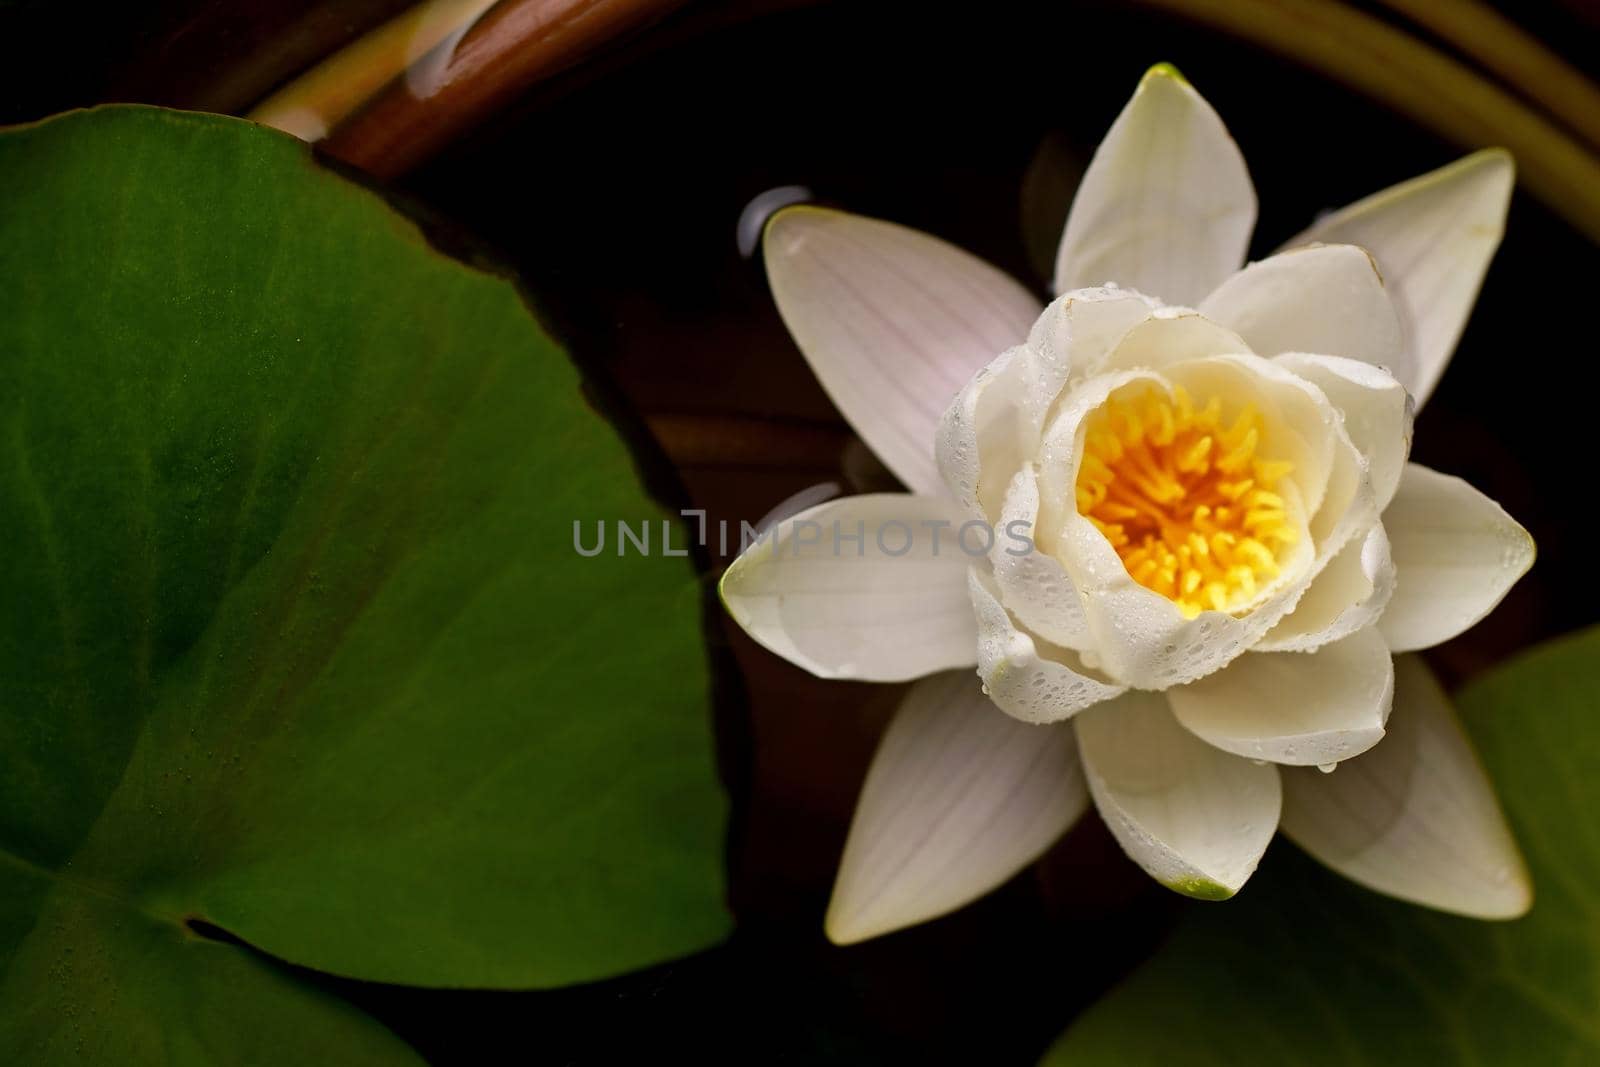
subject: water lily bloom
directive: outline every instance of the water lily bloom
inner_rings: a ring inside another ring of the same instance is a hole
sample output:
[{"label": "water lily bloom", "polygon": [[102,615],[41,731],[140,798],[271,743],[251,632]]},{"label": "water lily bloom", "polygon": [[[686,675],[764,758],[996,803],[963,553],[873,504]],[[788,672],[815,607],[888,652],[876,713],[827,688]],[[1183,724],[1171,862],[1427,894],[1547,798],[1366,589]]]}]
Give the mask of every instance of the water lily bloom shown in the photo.
[{"label": "water lily bloom", "polygon": [[803,205],[775,214],[763,238],[772,290],[785,322],[831,398],[911,492],[841,498],[804,511],[747,549],[725,574],[721,592],[734,619],[763,646],[822,677],[915,682],[890,725],[866,780],[826,921],[834,941],[857,941],[946,913],[995,887],[1036,858],[1093,803],[1128,856],[1168,887],[1197,898],[1224,899],[1242,888],[1278,828],[1326,865],[1377,891],[1467,916],[1513,918],[1532,902],[1525,865],[1443,690],[1413,652],[1454,637],[1486,615],[1534,560],[1530,536],[1495,503],[1460,479],[1408,462],[1413,419],[1445,368],[1501,234],[1513,176],[1508,155],[1484,151],[1327,216],[1271,257],[1242,267],[1257,208],[1243,158],[1214,111],[1173,69],[1151,69],[1097,150],[1071,205],[1048,306],[1002,272],[935,238],[889,223]]}]

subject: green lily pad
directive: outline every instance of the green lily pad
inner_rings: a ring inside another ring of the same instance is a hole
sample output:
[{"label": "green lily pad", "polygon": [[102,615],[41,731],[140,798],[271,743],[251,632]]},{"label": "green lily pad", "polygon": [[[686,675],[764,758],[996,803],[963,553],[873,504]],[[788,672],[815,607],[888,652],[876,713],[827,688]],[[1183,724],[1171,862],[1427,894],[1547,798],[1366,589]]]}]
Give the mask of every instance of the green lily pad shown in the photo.
[{"label": "green lily pad", "polygon": [[1228,905],[1195,907],[1163,950],[1075,1023],[1045,1058],[1044,1064],[1076,1067],[1164,1065],[1430,1065],[1572,1064],[1600,1062],[1600,833],[1593,816],[1600,808],[1600,627],[1548,644],[1488,674],[1457,695],[1458,706],[1494,781],[1532,872],[1537,895],[1530,914],[1510,923],[1492,923],[1454,917],[1383,898],[1344,882],[1280,841],[1246,891]]},{"label": "green lily pad", "polygon": [[695,951],[726,934],[720,858],[725,806],[713,769],[700,585],[687,558],[576,554],[573,521],[652,523],[658,548],[665,511],[647,497],[620,438],[582,399],[578,374],[505,281],[443,257],[377,196],[318,167],[298,141],[236,119],[114,106],[0,133],[0,897],[0,1062],[37,1064],[87,1054],[113,1063],[397,1062],[411,1055],[382,1029],[236,945],[195,937],[196,922],[213,925],[267,954],[340,975],[429,986],[535,988],[591,980]]}]

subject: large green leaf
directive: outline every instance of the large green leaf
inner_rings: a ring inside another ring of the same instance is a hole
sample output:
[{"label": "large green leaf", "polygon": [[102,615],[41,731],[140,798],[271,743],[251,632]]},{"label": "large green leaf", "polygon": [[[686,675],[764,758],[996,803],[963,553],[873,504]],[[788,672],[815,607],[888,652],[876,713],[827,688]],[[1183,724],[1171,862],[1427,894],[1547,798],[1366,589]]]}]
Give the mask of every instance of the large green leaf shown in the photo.
[{"label": "large green leaf", "polygon": [[1257,877],[1235,903],[1196,908],[1163,951],[1073,1025],[1044,1061],[1062,1067],[1273,1064],[1278,1065],[1574,1065],[1600,1062],[1600,785],[1600,633],[1600,627],[1540,648],[1467,687],[1457,699],[1530,863],[1538,896],[1528,917],[1504,924],[1452,917],[1383,898],[1344,882],[1281,843],[1272,850]]},{"label": "large green leaf", "polygon": [[623,444],[581,398],[578,374],[504,281],[445,258],[376,196],[319,168],[294,139],[232,119],[119,106],[0,133],[0,869],[0,1062],[33,1063],[86,1047],[128,1061],[255,1062],[306,1062],[293,1048],[325,1048],[317,1062],[358,1062],[395,1051],[387,1034],[285,980],[244,949],[191,936],[187,920],[203,920],[270,954],[342,975],[431,986],[542,987],[597,978],[699,949],[725,934],[720,858],[724,802],[713,775],[699,584],[684,558],[575,554],[573,520],[652,522],[659,550],[663,511],[645,496]]}]

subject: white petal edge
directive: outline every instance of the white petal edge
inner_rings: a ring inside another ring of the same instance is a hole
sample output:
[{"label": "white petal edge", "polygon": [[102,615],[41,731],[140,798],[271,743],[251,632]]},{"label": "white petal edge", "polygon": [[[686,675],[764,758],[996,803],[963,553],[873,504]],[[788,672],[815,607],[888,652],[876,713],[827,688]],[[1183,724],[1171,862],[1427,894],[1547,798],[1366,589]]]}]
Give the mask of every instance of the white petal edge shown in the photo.
[{"label": "white petal edge", "polygon": [[1240,267],[1256,220],[1256,198],[1242,155],[1216,112],[1171,66],[1159,65],[1147,73],[1095,152],[1072,203],[1056,260],[1055,292],[1113,283],[1139,290],[1171,304],[1193,305]]},{"label": "white petal edge", "polygon": [[1074,652],[1042,643],[1015,625],[999,598],[1000,592],[988,575],[975,567],[969,571],[969,590],[978,625],[978,675],[985,691],[1000,711],[1028,723],[1056,723],[1122,693],[1125,688],[1088,672]]},{"label": "white petal edge", "polygon": [[1536,549],[1529,533],[1492,500],[1461,479],[1408,462],[1396,494],[1383,516],[1397,573],[1395,592],[1378,625],[1394,651],[1413,651],[1440,644],[1476,624],[1492,610],[1533,563]]},{"label": "white petal edge", "polygon": [[1426,906],[1483,919],[1511,919],[1526,913],[1532,902],[1532,888],[1526,867],[1484,772],[1447,697],[1419,656],[1397,657],[1395,705],[1383,743],[1328,775],[1310,769],[1284,769],[1283,831],[1321,863],[1368,888]]},{"label": "white petal edge", "polygon": [[1225,899],[1234,895],[1251,875],[1277,828],[1280,805],[1278,768],[1237,757],[1207,744],[1177,724],[1162,694],[1132,691],[1073,719],[1090,792],[1104,820],[1128,856],[1169,889],[1201,899]]},{"label": "white petal edge", "polygon": [[1353,539],[1340,550],[1311,584],[1296,606],[1253,647],[1256,652],[1310,652],[1374,624],[1385,610],[1396,586],[1396,573],[1385,528],[1380,523],[1373,526],[1364,537]]},{"label": "white petal edge", "polygon": [[1108,353],[1098,371],[1107,373],[1134,369],[1159,370],[1174,364],[1214,356],[1252,353],[1250,347],[1238,334],[1191,309],[1180,307],[1163,307],[1148,319],[1129,330]]},{"label": "white petal edge", "polygon": [[1099,365],[1119,338],[1154,313],[1155,303],[1138,293],[1117,289],[1093,289],[1064,294],[1047,307],[1032,326],[1026,342],[999,355],[968,382],[942,416],[935,444],[936,461],[945,485],[976,514],[995,520],[1009,481],[1024,461],[1036,454],[1044,421],[1069,377],[1081,376],[1085,369]]},{"label": "white petal edge", "polygon": [[943,915],[989,892],[1037,858],[1086,811],[1088,799],[1071,727],[1028,725],[1002,713],[984,696],[975,677],[963,672],[940,674],[916,683],[903,701],[877,750],[855,813],[826,920],[826,933],[836,944],[854,943]]},{"label": "white petal edge", "polygon": [[1032,464],[1027,464],[1013,479],[1001,509],[996,544],[991,556],[994,579],[1006,608],[1027,628],[1053,644],[1081,651],[1092,646],[1082,596],[1059,560],[1040,550],[1034,540],[1040,504],[1037,474]]},{"label": "white petal edge", "polygon": [[1370,254],[1353,245],[1320,245],[1283,252],[1252,264],[1226,280],[1197,306],[1200,313],[1240,334],[1254,352],[1270,357],[1286,352],[1310,352],[1339,356],[1388,369],[1396,378],[1409,376],[1399,317]]},{"label": "white petal edge", "polygon": [[[1072,290],[1060,295],[1046,307],[1030,332],[1028,343],[1039,363],[1060,383],[1085,377],[1100,370],[1109,354],[1130,331],[1163,309],[1160,302],[1130,287],[1101,287]],[[1039,412],[1041,426],[1047,410]]]},{"label": "white petal edge", "polygon": [[1399,311],[1413,368],[1412,377],[1400,379],[1421,409],[1444,372],[1475,301],[1489,263],[1500,242],[1514,181],[1514,162],[1507,151],[1489,148],[1429,173],[1391,187],[1325,217],[1288,243],[1287,248],[1318,242],[1358,244],[1373,254]]},{"label": "white petal edge", "polygon": [[898,494],[873,494],[832,500],[787,519],[747,547],[724,573],[718,589],[729,614],[757,643],[819,677],[885,681],[901,681],[976,663],[977,631],[967,588],[967,565],[988,550],[971,555],[958,542],[965,513],[949,498]]},{"label": "white petal edge", "polygon": [[793,206],[775,213],[764,231],[763,250],[770,286],[782,318],[825,390],[854,429],[907,486],[917,492],[939,492],[941,484],[932,452],[940,415],[973,374],[1001,352],[1022,342],[1042,309],[1040,302],[1012,278],[985,262],[935,237],[893,223],[811,206]]},{"label": "white petal edge", "polygon": [[1311,766],[1335,764],[1368,750],[1382,738],[1393,695],[1394,678],[1391,654],[1381,636],[1369,627],[1311,652],[1250,652],[1217,672],[1188,685],[1166,692],[1177,721],[1203,741],[1239,756],[1290,765]]},{"label": "white petal edge", "polygon": [[1318,386],[1343,417],[1346,432],[1366,460],[1376,506],[1381,510],[1392,499],[1411,448],[1415,402],[1395,378],[1377,367],[1351,359],[1291,351],[1273,361]]}]

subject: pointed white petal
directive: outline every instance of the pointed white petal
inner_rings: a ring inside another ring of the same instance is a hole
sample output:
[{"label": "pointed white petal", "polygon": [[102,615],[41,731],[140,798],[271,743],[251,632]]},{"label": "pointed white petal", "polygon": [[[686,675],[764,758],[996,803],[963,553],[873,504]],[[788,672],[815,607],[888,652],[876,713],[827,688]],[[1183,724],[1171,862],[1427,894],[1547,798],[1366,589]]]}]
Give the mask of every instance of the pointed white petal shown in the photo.
[{"label": "pointed white petal", "polygon": [[1439,909],[1491,920],[1524,915],[1533,900],[1528,874],[1487,779],[1445,695],[1419,656],[1396,658],[1396,691],[1387,737],[1371,751],[1325,775],[1310,769],[1285,769],[1282,827],[1288,836],[1325,865],[1374,890]]},{"label": "pointed white petal", "polygon": [[963,672],[942,674],[915,683],[880,743],[857,807],[826,919],[826,934],[838,944],[857,942],[942,915],[996,888],[1046,850],[1087,808],[1087,796],[1070,726],[1030,726],[1002,713],[982,694],[976,677]]},{"label": "pointed white petal", "polygon": [[1295,607],[1253,647],[1256,652],[1309,652],[1373,625],[1386,609],[1395,587],[1396,574],[1385,529],[1380,523],[1373,526],[1363,538],[1356,538],[1339,551],[1315,579]]},{"label": "pointed white petal", "polygon": [[1292,765],[1323,765],[1336,763],[1368,750],[1382,738],[1393,695],[1393,669],[1390,653],[1381,636],[1369,627],[1310,653],[1248,653],[1212,675],[1166,693],[1179,723],[1205,741],[1235,755]]},{"label": "pointed white petal", "polygon": [[1410,354],[1411,376],[1399,379],[1421,407],[1442,375],[1474,303],[1489,262],[1499,244],[1514,179],[1513,159],[1504,150],[1492,149],[1479,152],[1433,172],[1399,184],[1323,218],[1288,244],[1288,248],[1314,242],[1358,244],[1372,253],[1399,310]]},{"label": "pointed white petal", "polygon": [[978,624],[978,674],[990,699],[1004,712],[1028,723],[1056,723],[1122,692],[1125,688],[1090,673],[1071,650],[1050,646],[1018,628],[1007,613],[991,578],[975,567],[969,572],[969,589]]},{"label": "pointed white petal", "polygon": [[940,485],[933,454],[936,427],[942,412],[975,372],[1004,350],[1023,341],[1041,309],[1040,302],[1006,274],[938,238],[891,223],[809,206],[780,210],[768,224],[762,243],[773,296],[787,327],[836,406],[885,463],[914,491],[938,492]]},{"label": "pointed white petal", "polygon": [[1033,540],[1040,504],[1038,484],[1034,468],[1029,463],[1013,479],[1001,512],[995,548],[990,557],[1001,600],[1023,625],[1047,641],[1063,647],[1082,650],[1092,644],[1081,595],[1060,561],[1039,549]]},{"label": "pointed white petal", "polygon": [[1230,277],[1197,305],[1200,313],[1240,335],[1260,355],[1277,355],[1281,352],[1321,352],[1390,368],[1403,356],[1400,322],[1371,255],[1354,245],[1316,245],[1279,253],[1254,263]]},{"label": "pointed white petal", "polygon": [[1368,464],[1368,471],[1377,507],[1381,510],[1392,499],[1411,446],[1414,403],[1396,379],[1370,364],[1329,356],[1289,353],[1274,361],[1321,388],[1342,415],[1346,431]]},{"label": "pointed white petal", "polygon": [[1382,367],[1401,377],[1406,357],[1398,315],[1370,254],[1352,245],[1323,245],[1283,252],[1251,265],[1226,280],[1200,303],[1198,311],[1241,335],[1255,352],[1269,357],[1286,352],[1309,352],[1343,357]]},{"label": "pointed white petal", "polygon": [[976,557],[962,550],[957,536],[965,515],[948,498],[876,493],[828,502],[786,520],[746,549],[724,574],[719,589],[726,608],[743,629],[766,648],[820,677],[895,682],[976,663],[977,632],[967,588],[966,568]]},{"label": "pointed white petal", "polygon": [[1468,629],[1488,614],[1533,563],[1535,550],[1531,536],[1496,503],[1461,479],[1409,462],[1384,519],[1397,572],[1396,590],[1378,625],[1394,651],[1411,651],[1434,646]]},{"label": "pointed white petal", "polygon": [[1036,454],[1044,419],[1070,376],[1079,377],[1102,364],[1108,352],[1127,331],[1152,315],[1154,303],[1136,292],[1112,289],[1080,290],[1058,298],[1040,316],[1029,333],[1028,342],[1003,353],[970,380],[943,415],[937,435],[936,456],[940,472],[948,489],[974,511],[994,520],[1010,480],[1025,459]]},{"label": "pointed white petal", "polygon": [[1203,899],[1224,899],[1235,894],[1253,872],[1277,826],[1280,804],[1278,768],[1230,755],[1200,740],[1177,723],[1161,694],[1133,691],[1081,714],[1073,720],[1091,793],[1103,818],[1127,854],[1161,883],[1179,892]]},{"label": "pointed white petal", "polygon": [[1057,257],[1055,289],[1060,292],[1112,282],[1150,294],[1170,304],[1193,305],[1241,265],[1256,218],[1256,199],[1242,156],[1218,116],[1190,84],[1168,65],[1150,69],[1098,148],[1075,195]]}]

